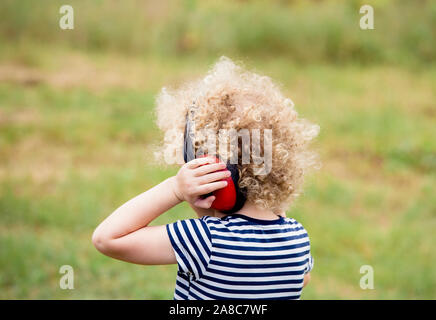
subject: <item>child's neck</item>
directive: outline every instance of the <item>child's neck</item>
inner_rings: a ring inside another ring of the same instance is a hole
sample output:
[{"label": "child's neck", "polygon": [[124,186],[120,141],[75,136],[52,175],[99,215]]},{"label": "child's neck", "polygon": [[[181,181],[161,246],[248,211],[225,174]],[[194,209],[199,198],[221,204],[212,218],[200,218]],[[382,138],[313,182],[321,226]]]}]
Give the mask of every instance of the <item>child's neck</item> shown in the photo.
[{"label": "child's neck", "polygon": [[[247,216],[253,218],[263,220],[274,220],[278,219],[278,216],[282,216],[285,217],[285,212],[283,212],[279,214],[275,214],[273,211],[262,208],[256,206],[252,203],[248,202],[246,202],[242,209],[238,210],[240,211],[235,212],[235,214],[239,214]],[[225,216],[227,215],[217,211],[215,211],[215,216],[221,218]]]}]

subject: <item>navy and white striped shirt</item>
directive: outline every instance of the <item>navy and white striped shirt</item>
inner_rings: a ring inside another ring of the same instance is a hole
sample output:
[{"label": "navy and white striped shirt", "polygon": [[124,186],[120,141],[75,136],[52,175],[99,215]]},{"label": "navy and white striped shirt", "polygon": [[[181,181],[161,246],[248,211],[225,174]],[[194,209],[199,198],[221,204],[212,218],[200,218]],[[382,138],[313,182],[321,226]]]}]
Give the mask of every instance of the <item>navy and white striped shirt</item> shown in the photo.
[{"label": "navy and white striped shirt", "polygon": [[206,216],[198,219],[181,220],[166,226],[168,234],[175,252],[178,264],[178,269],[174,299],[178,300],[195,299],[299,299],[302,291],[304,275],[312,269],[313,265],[308,234],[301,224],[294,219],[281,217],[275,220],[260,220],[238,214],[232,214],[222,218]]}]

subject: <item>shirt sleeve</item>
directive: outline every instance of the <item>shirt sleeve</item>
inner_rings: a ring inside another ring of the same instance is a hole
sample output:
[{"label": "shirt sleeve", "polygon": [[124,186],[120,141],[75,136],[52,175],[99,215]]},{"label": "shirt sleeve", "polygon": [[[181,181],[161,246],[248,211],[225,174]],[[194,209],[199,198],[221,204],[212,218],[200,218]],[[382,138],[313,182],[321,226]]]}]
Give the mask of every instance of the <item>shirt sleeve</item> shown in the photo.
[{"label": "shirt sleeve", "polygon": [[310,273],[313,268],[314,264],[314,259],[311,253],[311,249],[309,236],[306,229],[300,224],[299,224],[306,234],[308,243],[309,243],[308,247],[308,251],[306,254],[305,263],[304,274]]},{"label": "shirt sleeve", "polygon": [[199,279],[204,273],[210,260],[212,243],[210,231],[204,218],[198,219],[180,220],[174,223],[166,225],[167,232],[176,256],[179,272],[189,275],[193,275],[194,279]]},{"label": "shirt sleeve", "polygon": [[314,261],[314,260],[310,252],[309,252],[307,260],[306,265],[304,272],[304,274],[308,273],[313,269]]}]

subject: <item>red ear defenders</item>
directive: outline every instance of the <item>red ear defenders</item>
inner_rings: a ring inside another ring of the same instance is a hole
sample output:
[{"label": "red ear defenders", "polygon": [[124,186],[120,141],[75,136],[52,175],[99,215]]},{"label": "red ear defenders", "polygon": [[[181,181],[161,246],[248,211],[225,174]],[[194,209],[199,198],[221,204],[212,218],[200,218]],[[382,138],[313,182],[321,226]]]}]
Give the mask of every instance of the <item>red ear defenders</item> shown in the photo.
[{"label": "red ear defenders", "polygon": [[[211,208],[218,210],[224,213],[232,213],[238,211],[242,208],[246,200],[245,191],[238,187],[239,175],[237,164],[230,164],[228,160],[225,168],[231,172],[231,177],[223,179],[228,182],[227,186],[208,194],[201,196],[205,198],[213,194],[216,197],[211,206]],[[188,114],[186,118],[184,137],[184,158],[185,164],[195,158],[195,149],[193,141],[193,123]],[[216,157],[216,163],[220,159]],[[198,157],[208,156],[205,154]]]}]

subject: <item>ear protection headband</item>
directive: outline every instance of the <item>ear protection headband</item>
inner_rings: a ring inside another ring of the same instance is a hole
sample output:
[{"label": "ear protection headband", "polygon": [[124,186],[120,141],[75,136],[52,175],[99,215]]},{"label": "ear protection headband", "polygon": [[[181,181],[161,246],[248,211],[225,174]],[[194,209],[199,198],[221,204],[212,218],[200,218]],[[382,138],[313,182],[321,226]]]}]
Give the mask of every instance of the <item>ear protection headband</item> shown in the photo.
[{"label": "ear protection headband", "polygon": [[[231,176],[223,180],[227,181],[227,186],[223,188],[202,196],[204,199],[212,194],[216,197],[211,206],[211,208],[218,210],[224,213],[232,213],[240,210],[245,203],[246,199],[245,191],[238,187],[239,176],[239,172],[236,164],[231,164],[228,160],[225,167],[231,172]],[[194,111],[192,106],[186,116],[186,121],[184,135],[184,158],[185,164],[195,158],[194,133],[193,127],[194,123],[191,117]],[[220,158],[216,158],[216,162],[218,162]],[[207,156],[207,154],[200,156],[201,157]]]}]

